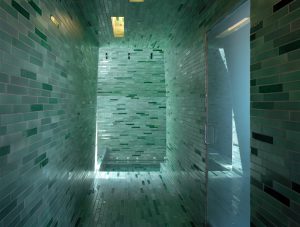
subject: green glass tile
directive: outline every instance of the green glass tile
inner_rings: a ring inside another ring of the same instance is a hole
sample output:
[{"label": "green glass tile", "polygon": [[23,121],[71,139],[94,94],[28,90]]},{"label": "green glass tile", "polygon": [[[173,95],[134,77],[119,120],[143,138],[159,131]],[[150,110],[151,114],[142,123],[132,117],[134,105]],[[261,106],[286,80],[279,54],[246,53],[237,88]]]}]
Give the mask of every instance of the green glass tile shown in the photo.
[{"label": "green glass tile", "polygon": [[273,109],[274,107],[274,103],[270,102],[254,102],[251,104],[252,108],[257,109]]},{"label": "green glass tile", "polygon": [[34,163],[36,164],[40,162],[45,159],[47,155],[45,154],[47,153],[44,153],[40,155],[36,158]]},{"label": "green glass tile", "polygon": [[256,79],[254,79],[250,81],[251,86],[256,86]]},{"label": "green glass tile", "polygon": [[42,125],[51,123],[51,118],[45,118],[41,120],[41,123]]},{"label": "green glass tile", "polygon": [[0,5],[7,13],[16,18],[17,18],[18,14],[15,10],[4,1],[2,1],[1,0]]},{"label": "green glass tile", "polygon": [[69,139],[71,134],[69,132],[66,136],[65,134],[65,138],[67,141],[68,137]]},{"label": "green glass tile", "polygon": [[282,92],[283,90],[283,85],[281,84],[277,84],[275,85],[271,85],[263,86],[259,87],[259,92],[262,93],[269,93],[278,92]]},{"label": "green glass tile", "polygon": [[261,63],[257,63],[252,65],[251,65],[250,69],[251,71],[255,71],[261,69]]},{"label": "green glass tile", "polygon": [[48,50],[51,51],[52,49],[50,45],[46,42],[43,40],[41,40],[40,44]]},{"label": "green glass tile", "polygon": [[29,137],[37,134],[37,128],[32,128],[34,129],[30,129],[26,131],[26,136]]},{"label": "green glass tile", "polygon": [[48,163],[49,161],[47,157],[46,159],[41,162],[40,164],[40,168],[41,168],[45,167]]},{"label": "green glass tile", "polygon": [[2,146],[4,147],[0,147],[0,157],[6,155],[10,153],[10,146]]},{"label": "green glass tile", "polygon": [[67,78],[67,73],[63,72],[61,72],[61,76]]},{"label": "green glass tile", "polygon": [[35,28],[35,33],[41,38],[46,41],[47,41],[47,36],[37,28]]},{"label": "green glass tile", "polygon": [[52,91],[53,89],[52,85],[47,84],[43,83],[42,86],[43,89],[46,90]]},{"label": "green glass tile", "polygon": [[58,103],[58,99],[56,98],[50,98],[49,101],[50,104],[57,104]]},{"label": "green glass tile", "polygon": [[23,69],[21,69],[21,77],[24,77],[29,79],[36,80],[37,78],[37,77],[36,73],[34,73],[30,71]]},{"label": "green glass tile", "polygon": [[43,105],[41,104],[34,104],[36,105],[31,105],[31,111],[42,111],[43,109]]},{"label": "green glass tile", "polygon": [[35,11],[40,15],[42,15],[42,11],[40,7],[32,0],[28,0],[30,1],[28,2]]},{"label": "green glass tile", "polygon": [[50,227],[53,222],[53,218],[51,218],[46,226],[46,227]]},{"label": "green glass tile", "polygon": [[43,62],[39,59],[31,56],[30,59],[30,61],[31,63],[41,67],[43,66]]},{"label": "green glass tile", "polygon": [[272,93],[270,94],[265,94],[264,97],[264,101],[288,101],[289,99],[289,93]]},{"label": "green glass tile", "polygon": [[7,127],[6,126],[2,126],[1,128],[0,126],[0,136],[5,135],[7,132]]},{"label": "green glass tile", "polygon": [[26,18],[29,20],[30,19],[30,15],[29,12],[24,9],[21,5],[16,2],[17,1],[12,0],[12,6],[21,14]]},{"label": "green glass tile", "polygon": [[37,35],[31,32],[28,32],[28,37],[30,38],[37,43],[39,43],[40,45],[41,41],[37,36]]},{"label": "green glass tile", "polygon": [[300,48],[300,40],[296,40],[298,41],[295,41],[286,45],[284,45],[280,47],[279,48],[279,53],[280,55],[283,54],[296,50]]},{"label": "green glass tile", "polygon": [[11,212],[17,205],[17,201],[16,199],[14,200],[10,203],[5,205],[3,209],[1,210],[0,215],[0,220],[1,220]]}]

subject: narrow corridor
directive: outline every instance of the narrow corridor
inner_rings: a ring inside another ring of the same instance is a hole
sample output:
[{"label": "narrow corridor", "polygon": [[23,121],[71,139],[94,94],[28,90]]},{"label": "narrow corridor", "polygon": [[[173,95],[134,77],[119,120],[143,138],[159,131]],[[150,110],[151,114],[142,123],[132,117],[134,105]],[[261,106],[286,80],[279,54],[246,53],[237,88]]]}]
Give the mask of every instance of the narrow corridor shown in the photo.
[{"label": "narrow corridor", "polygon": [[251,227],[300,227],[300,0],[0,0],[0,227]]}]

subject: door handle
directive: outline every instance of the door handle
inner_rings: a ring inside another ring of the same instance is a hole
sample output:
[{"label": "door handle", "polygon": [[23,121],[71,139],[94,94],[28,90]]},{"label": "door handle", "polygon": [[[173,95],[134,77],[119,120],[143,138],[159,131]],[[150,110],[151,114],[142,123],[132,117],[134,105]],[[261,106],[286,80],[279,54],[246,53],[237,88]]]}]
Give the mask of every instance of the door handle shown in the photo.
[{"label": "door handle", "polygon": [[214,144],[215,140],[215,129],[213,125],[211,124],[206,124],[205,127],[205,143],[206,145],[210,145]]}]

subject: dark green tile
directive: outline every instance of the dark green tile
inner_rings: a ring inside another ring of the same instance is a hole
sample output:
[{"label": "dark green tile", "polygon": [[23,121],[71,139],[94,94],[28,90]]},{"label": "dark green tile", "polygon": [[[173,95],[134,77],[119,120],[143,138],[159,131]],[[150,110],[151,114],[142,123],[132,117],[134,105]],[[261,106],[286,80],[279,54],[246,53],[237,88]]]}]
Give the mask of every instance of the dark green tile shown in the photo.
[{"label": "dark green tile", "polygon": [[34,73],[30,71],[23,69],[21,69],[21,77],[24,77],[30,79],[36,80],[37,78],[37,77],[36,73]]},{"label": "dark green tile", "polygon": [[262,28],[263,28],[263,21],[260,21],[260,22],[256,24],[251,27],[251,34],[256,32]]},{"label": "dark green tile", "polygon": [[274,107],[274,103],[270,102],[254,102],[251,104],[252,108],[257,109],[273,109]]},{"label": "dark green tile", "polygon": [[255,71],[261,69],[261,63],[255,63],[257,64],[253,64],[250,66],[250,70],[252,71]]},{"label": "dark green tile", "polygon": [[0,157],[6,155],[10,153],[10,146],[2,146],[4,147],[0,147]]},{"label": "dark green tile", "polygon": [[25,17],[25,18],[30,19],[30,15],[28,11],[24,9],[21,5],[16,2],[17,1],[12,0],[12,6],[21,14]]},{"label": "dark green tile", "polygon": [[260,86],[259,88],[259,92],[262,93],[269,93],[278,92],[282,92],[283,90],[283,85],[281,84],[276,84],[274,85]]},{"label": "dark green tile", "polygon": [[31,105],[31,111],[42,111],[43,109],[43,105],[41,104],[34,104],[36,105]]},{"label": "dark green tile", "polygon": [[41,38],[46,41],[47,41],[47,36],[37,28],[35,28],[35,33]]},{"label": "dark green tile", "polygon": [[279,48],[279,53],[280,55],[283,54],[296,50],[300,48],[300,40],[299,40],[292,42],[286,45],[284,45],[280,47]]},{"label": "dark green tile", "polygon": [[40,7],[32,0],[28,0],[30,1],[28,2],[35,11],[40,15],[42,15],[42,11]]},{"label": "dark green tile", "polygon": [[52,85],[47,84],[43,83],[42,86],[43,89],[46,90],[52,91],[53,89]]},{"label": "dark green tile", "polygon": [[12,202],[5,207],[3,208],[5,209],[1,210],[0,215],[0,221],[10,213],[17,205],[17,200],[13,200]]},{"label": "dark green tile", "polygon": [[52,50],[51,46],[49,44],[43,40],[41,40],[40,44],[45,48],[50,51]]},{"label": "dark green tile", "polygon": [[63,72],[61,72],[61,76],[67,78],[67,73]]},{"label": "dark green tile", "polygon": [[40,155],[36,158],[34,163],[36,164],[40,162],[46,158],[47,157],[46,153],[44,153]]},{"label": "dark green tile", "polygon": [[37,128],[33,128],[26,131],[26,136],[29,137],[37,134]]},{"label": "dark green tile", "polygon": [[48,163],[49,161],[47,157],[46,159],[41,162],[40,164],[40,168],[41,168],[45,167]]}]

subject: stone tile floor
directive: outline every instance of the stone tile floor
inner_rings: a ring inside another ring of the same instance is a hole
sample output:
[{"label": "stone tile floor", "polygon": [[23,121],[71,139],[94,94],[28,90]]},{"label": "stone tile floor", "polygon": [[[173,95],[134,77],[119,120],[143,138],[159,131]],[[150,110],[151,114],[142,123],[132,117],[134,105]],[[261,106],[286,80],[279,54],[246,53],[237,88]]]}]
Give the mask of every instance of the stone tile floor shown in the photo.
[{"label": "stone tile floor", "polygon": [[176,189],[167,186],[164,182],[160,172],[98,172],[94,178],[94,188],[88,194],[82,207],[80,224],[77,226],[90,227],[98,226],[105,227],[185,227],[183,226],[193,227],[197,226],[191,220],[187,210],[184,206]]}]

